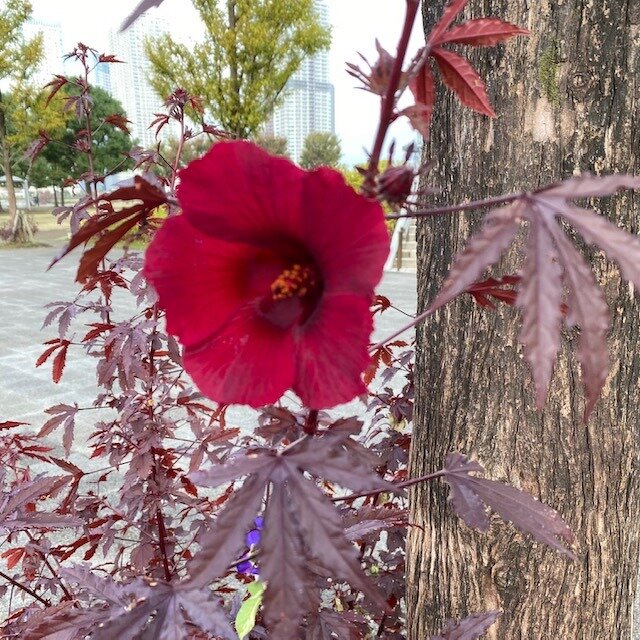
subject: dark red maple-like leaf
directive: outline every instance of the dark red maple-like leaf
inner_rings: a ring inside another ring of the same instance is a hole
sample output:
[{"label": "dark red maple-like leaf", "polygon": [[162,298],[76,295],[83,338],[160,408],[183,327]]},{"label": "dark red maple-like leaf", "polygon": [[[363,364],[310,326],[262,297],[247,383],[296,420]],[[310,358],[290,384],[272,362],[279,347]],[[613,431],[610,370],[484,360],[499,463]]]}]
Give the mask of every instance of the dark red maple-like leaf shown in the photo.
[{"label": "dark red maple-like leaf", "polygon": [[558,252],[555,248],[549,233],[542,225],[533,225],[527,239],[525,263],[516,302],[522,313],[522,326],[519,339],[523,345],[525,357],[536,377],[537,405],[543,407],[553,371],[555,361],[560,345],[560,333],[562,321],[561,307],[563,294],[562,281],[562,270],[558,262]]},{"label": "dark red maple-like leaf", "polygon": [[78,518],[47,512],[39,512],[34,510],[33,503],[40,499],[54,496],[63,487],[71,480],[71,476],[42,476],[12,487],[10,491],[0,493],[0,529],[17,530],[38,527],[52,528],[65,527],[79,526],[83,522]]},{"label": "dark red maple-like leaf", "polygon": [[454,0],[446,6],[440,19],[432,29],[428,36],[427,42],[434,46],[440,43],[442,36],[467,4],[468,0]]},{"label": "dark red maple-like leaf", "polygon": [[399,115],[406,115],[409,119],[413,127],[422,134],[424,138],[429,138],[430,125],[435,99],[435,83],[432,71],[428,61],[425,61],[417,70],[409,82],[409,87],[414,97],[415,101],[414,105],[404,109]]},{"label": "dark red maple-like leaf", "polygon": [[430,129],[429,127],[434,107],[426,104],[415,104],[407,107],[398,112],[398,116],[407,116],[412,127],[427,139],[430,135]]},{"label": "dark red maple-like leaf", "polygon": [[[288,455],[286,459],[314,476],[325,479],[357,492],[378,489],[382,491],[388,491],[395,492],[397,488],[392,484],[384,481],[370,472],[371,453],[357,442],[345,436],[342,441],[328,438],[312,439],[305,440]],[[340,445],[348,443],[348,448]]]},{"label": "dark red maple-like leaf", "polygon": [[353,611],[343,611],[339,612],[328,609],[322,609],[316,614],[310,617],[307,623],[307,633],[304,637],[308,640],[335,640],[335,638],[339,638],[343,640],[364,640],[369,634],[366,618]]},{"label": "dark red maple-like leaf", "polygon": [[49,134],[45,130],[40,130],[38,137],[35,141],[34,140],[24,153],[23,158],[29,161],[30,164],[33,163],[38,156],[51,141]]},{"label": "dark red maple-like leaf", "polygon": [[123,63],[123,61],[118,59],[115,55],[109,54],[100,54],[98,60],[98,62],[103,63]]},{"label": "dark red maple-like leaf", "polygon": [[466,289],[466,293],[470,294],[479,306],[495,309],[495,305],[489,298],[491,297],[508,305],[516,304],[517,290],[513,287],[520,282],[520,276],[504,276],[499,278],[490,278],[475,283]]},{"label": "dark red maple-like leaf", "polygon": [[496,621],[501,612],[496,610],[487,612],[472,614],[462,620],[455,622],[450,622],[442,631],[439,636],[432,636],[431,640],[475,640],[483,635]]},{"label": "dark red maple-like leaf", "polygon": [[63,439],[63,444],[67,457],[70,453],[72,444],[75,425],[75,418],[78,411],[78,405],[74,405],[58,404],[46,410],[46,413],[53,416],[43,425],[37,437],[45,437],[58,428],[63,428],[64,432]]},{"label": "dark red maple-like leaf", "polygon": [[[189,578],[188,583],[194,588],[204,588],[214,580],[225,573],[229,565],[233,561],[244,546],[244,535],[251,526],[262,505],[262,501],[268,478],[267,473],[263,472],[251,475],[226,503],[225,507],[217,516],[211,528],[199,541],[201,548],[188,565]],[[193,474],[196,484],[207,484],[203,480],[203,474]],[[275,458],[271,465],[275,464]]]},{"label": "dark red maple-like leaf", "polygon": [[106,117],[104,122],[112,125],[119,129],[128,134],[131,133],[127,125],[132,121],[127,119],[125,115],[115,113],[117,114],[111,114]]},{"label": "dark red maple-like leaf", "polygon": [[511,522],[520,530],[530,534],[537,540],[551,547],[573,559],[577,557],[557,538],[562,538],[566,544],[571,544],[573,540],[572,532],[556,511],[521,490],[501,482],[469,474],[485,472],[479,463],[470,461],[465,455],[454,452],[447,455],[443,476],[451,489],[451,500],[457,513],[470,527],[485,531],[489,529],[489,520],[484,506],[488,506],[505,520]]},{"label": "dark red maple-like leaf", "polygon": [[485,83],[469,62],[464,58],[455,53],[439,47],[434,47],[430,52],[436,63],[446,86],[454,92],[463,105],[490,117],[496,117],[489,101],[486,91]]},{"label": "dark red maple-like leaf", "polygon": [[382,313],[392,306],[391,301],[386,297],[380,294],[376,294],[373,302],[371,307],[372,313]]},{"label": "dark red maple-like leaf", "polygon": [[53,98],[69,81],[66,77],[61,75],[55,74],[54,79],[45,86],[45,89],[50,87],[51,89],[46,101],[45,106],[48,106]]},{"label": "dark red maple-like leaf", "polygon": [[462,44],[474,46],[492,46],[517,35],[528,35],[527,30],[495,18],[480,18],[449,28],[452,23],[466,5],[468,0],[453,0],[444,10],[441,18],[428,35],[427,46],[420,50],[408,72],[410,88],[416,100],[415,104],[397,113],[408,117],[413,127],[425,137],[429,137],[429,126],[434,107],[435,97],[435,84],[431,67],[431,59],[435,62],[444,83],[458,98],[462,104],[478,112],[491,117],[495,116],[487,95],[484,81],[466,59],[455,53],[444,48],[443,44]]},{"label": "dark red maple-like leaf", "polygon": [[348,515],[343,519],[346,526],[345,533],[346,537],[350,540],[359,540],[388,529],[398,527],[406,527],[408,523],[408,510],[381,506],[377,507],[365,506],[355,511],[350,511]]},{"label": "dark red maple-like leaf", "polygon": [[[166,195],[157,184],[153,184],[143,176],[135,176],[131,185],[122,186],[110,193],[101,196],[96,202],[100,212],[88,219],[72,237],[68,243],[50,264],[50,268],[75,248],[95,237],[100,237],[93,247],[85,252],[81,259],[76,278],[77,282],[85,282],[96,274],[97,267],[108,251],[138,224],[146,220],[154,210],[167,202]],[[118,211],[114,209],[113,203],[118,201],[138,201],[137,203]],[[113,229],[108,228],[121,223]]]},{"label": "dark red maple-like leaf", "polygon": [[327,572],[328,576],[345,580],[362,592],[383,611],[387,610],[386,603],[377,589],[362,570],[356,549],[352,543],[346,538],[342,521],[333,504],[316,485],[296,474],[289,477],[288,482],[291,498],[298,520],[300,531],[314,558]]},{"label": "dark red maple-like leaf", "polygon": [[8,429],[24,425],[28,425],[29,423],[17,421],[4,421],[0,422],[0,430]]},{"label": "dark red maple-like leaf", "polygon": [[83,631],[100,622],[103,618],[98,613],[79,608],[76,602],[70,600],[66,600],[59,603],[48,606],[42,610],[33,610],[26,624],[21,630],[20,636],[22,640],[72,640],[85,637],[86,633],[80,635]]},{"label": "dark red maple-like leaf", "polygon": [[298,628],[305,612],[312,608],[309,595],[312,586],[295,520],[296,514],[290,503],[285,486],[281,483],[273,483],[261,544],[264,556],[260,563],[261,578],[265,579],[269,585],[264,596],[265,620],[274,638],[289,638],[298,637]]},{"label": "dark red maple-like leaf", "polygon": [[496,18],[481,18],[471,20],[455,26],[450,29],[439,38],[437,44],[440,45],[447,43],[454,44],[461,44],[475,46],[493,46],[510,38],[519,35],[530,35],[529,30],[520,27]]},{"label": "dark red maple-like leaf", "polygon": [[70,342],[69,340],[53,339],[45,343],[45,345],[50,345],[40,356],[36,362],[36,367],[40,366],[56,351],[58,351],[53,361],[52,376],[53,382],[57,384],[61,379],[66,361],[66,356]]},{"label": "dark red maple-like leaf", "polygon": [[[578,348],[578,358],[581,365],[585,399],[584,419],[587,419],[599,396],[607,376],[609,366],[606,339],[609,327],[609,316],[606,302],[589,266],[557,222],[557,217],[566,220],[590,243],[600,247],[608,257],[619,265],[622,276],[632,282],[636,288],[640,288],[640,238],[626,232],[592,211],[575,206],[568,199],[610,195],[621,189],[640,189],[640,178],[624,175],[598,177],[585,174],[535,191],[514,199],[512,203],[492,211],[485,216],[484,224],[457,256],[440,292],[430,307],[430,312],[445,304],[470,287],[487,267],[497,262],[511,244],[524,220],[529,228],[525,259],[519,282],[517,304],[522,310],[523,326],[520,336],[527,360],[532,368],[538,406],[544,403],[558,346],[562,315],[566,311],[565,323],[570,327],[578,325],[581,330]],[[566,291],[565,308],[562,303],[563,285]]]},{"label": "dark red maple-like leaf", "polygon": [[[82,564],[62,571],[63,576],[69,583],[74,583],[91,595],[95,605],[89,608],[60,611],[47,623],[46,630],[54,638],[54,632],[71,631],[82,632],[92,627],[91,640],[134,640],[140,638],[174,639],[190,637],[194,626],[217,637],[232,640],[237,638],[227,616],[217,602],[211,599],[208,591],[188,589],[183,583],[170,584],[157,582],[152,585],[139,580],[125,584],[117,583],[108,576],[98,576]],[[36,633],[46,628],[39,620],[37,626],[31,629],[28,638],[43,638]],[[84,635],[63,637],[84,637]]]},{"label": "dark red maple-like leaf", "polygon": [[311,588],[314,578],[309,565],[325,570],[327,576],[345,580],[366,594],[370,600],[382,609],[387,609],[384,600],[362,571],[356,548],[345,534],[345,524],[335,506],[313,481],[306,478],[303,473],[336,481],[343,486],[357,491],[366,489],[395,490],[394,486],[381,480],[371,469],[379,464],[379,459],[350,437],[360,430],[361,424],[355,418],[338,421],[312,438],[307,437],[282,451],[256,450],[232,459],[230,463],[190,475],[197,484],[214,487],[249,473],[241,488],[235,491],[208,531],[199,540],[201,549],[188,564],[189,587],[202,588],[225,573],[243,547],[245,534],[261,509],[265,490],[271,486],[270,497],[264,514],[265,524],[260,545],[260,568],[268,584],[264,599],[265,617],[274,638],[296,637],[298,627],[304,613],[317,607],[318,592]]}]

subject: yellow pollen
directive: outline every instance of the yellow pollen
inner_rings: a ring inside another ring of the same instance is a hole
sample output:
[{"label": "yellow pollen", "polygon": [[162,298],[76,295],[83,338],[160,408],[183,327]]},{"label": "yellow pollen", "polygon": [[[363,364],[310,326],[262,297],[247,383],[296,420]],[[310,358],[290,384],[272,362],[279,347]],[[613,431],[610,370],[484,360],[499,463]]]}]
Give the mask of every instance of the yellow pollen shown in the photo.
[{"label": "yellow pollen", "polygon": [[271,285],[272,296],[274,300],[281,300],[295,296],[302,297],[306,296],[312,289],[315,285],[314,271],[310,268],[299,264],[295,264],[290,268],[284,270],[274,281]]}]

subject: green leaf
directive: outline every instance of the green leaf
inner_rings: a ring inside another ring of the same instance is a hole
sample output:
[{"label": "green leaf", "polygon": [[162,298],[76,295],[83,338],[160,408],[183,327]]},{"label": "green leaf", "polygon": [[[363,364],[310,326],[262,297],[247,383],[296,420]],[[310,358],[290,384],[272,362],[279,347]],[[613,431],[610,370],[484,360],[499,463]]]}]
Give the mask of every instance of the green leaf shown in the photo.
[{"label": "green leaf", "polygon": [[238,635],[241,640],[247,636],[255,626],[256,618],[259,609],[262,602],[263,595],[265,588],[265,582],[257,581],[248,586],[249,598],[245,600],[239,610],[235,620],[235,628]]}]

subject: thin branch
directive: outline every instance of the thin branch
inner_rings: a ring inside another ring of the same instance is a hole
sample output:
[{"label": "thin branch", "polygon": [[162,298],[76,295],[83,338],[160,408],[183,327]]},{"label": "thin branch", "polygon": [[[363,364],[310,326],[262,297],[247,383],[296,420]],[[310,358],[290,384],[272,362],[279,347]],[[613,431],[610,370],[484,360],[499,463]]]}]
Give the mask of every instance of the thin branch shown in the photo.
[{"label": "thin branch", "polygon": [[509,202],[526,196],[527,192],[517,192],[515,193],[458,204],[416,211],[410,213],[400,214],[389,214],[385,216],[386,219],[393,220],[407,218],[428,217],[432,217],[454,212],[458,212],[481,208],[488,207]]},{"label": "thin branch", "polygon": [[429,307],[426,311],[414,318],[408,323],[389,336],[386,337],[382,340],[370,347],[370,353],[375,351],[402,334],[406,331],[412,328],[435,312],[438,308]]},{"label": "thin branch", "polygon": [[159,545],[161,552],[166,582],[170,582],[172,577],[169,566],[166,545],[166,531],[163,516],[159,507],[156,514],[157,523],[159,534]]},{"label": "thin branch", "polygon": [[[395,485],[395,489],[398,490],[423,482],[429,481],[441,477],[445,473],[443,469],[436,472],[401,482]],[[382,489],[364,492],[331,498],[333,502],[350,501],[359,498],[373,496],[377,496],[387,490]]]},{"label": "thin branch", "polygon": [[46,553],[40,548],[35,539],[30,532],[26,532],[29,539],[36,548],[37,551],[45,564],[51,573],[52,577],[57,581],[66,598],[71,601],[73,597],[64,584],[61,578],[57,572],[51,564],[48,558]]},{"label": "thin branch", "polygon": [[372,192],[374,185],[375,174],[386,135],[393,118],[393,112],[396,105],[396,93],[398,89],[402,72],[402,67],[408,46],[411,34],[420,3],[419,0],[407,0],[407,6],[402,33],[398,45],[395,59],[385,96],[381,99],[380,118],[373,149],[370,158],[367,173],[361,190],[366,196]]},{"label": "thin branch", "polygon": [[309,435],[313,435],[317,432],[318,422],[318,410],[313,409],[309,411],[309,412],[304,425],[303,430],[305,434]]},{"label": "thin branch", "polygon": [[0,570],[0,576],[16,587],[22,590],[43,604],[48,607],[52,605],[50,602],[28,587],[19,582],[7,574]]}]

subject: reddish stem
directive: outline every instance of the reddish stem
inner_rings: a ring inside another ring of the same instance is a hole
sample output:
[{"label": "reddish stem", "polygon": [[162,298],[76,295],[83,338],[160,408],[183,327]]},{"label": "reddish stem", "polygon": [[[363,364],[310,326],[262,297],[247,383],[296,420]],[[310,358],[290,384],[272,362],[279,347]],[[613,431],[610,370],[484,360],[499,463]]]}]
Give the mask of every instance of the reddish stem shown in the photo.
[{"label": "reddish stem", "polygon": [[310,410],[304,425],[303,430],[305,434],[309,435],[313,435],[317,432],[318,420],[318,410]]},{"label": "reddish stem", "polygon": [[[402,489],[423,482],[429,481],[440,477],[445,474],[443,469],[436,472],[401,482],[395,485],[395,489]],[[348,501],[363,497],[376,496],[385,492],[384,488],[379,490],[376,490],[332,498],[332,502],[337,502]]]},{"label": "reddish stem", "polygon": [[374,352],[389,342],[415,326],[432,314],[439,308],[439,306],[434,308],[430,307],[424,312],[414,318],[408,323],[389,336],[388,336],[370,348],[370,353]]},{"label": "reddish stem", "polygon": [[373,191],[375,177],[384,141],[389,127],[393,119],[396,102],[396,96],[402,72],[402,67],[405,57],[411,33],[419,6],[419,0],[407,0],[407,5],[402,33],[398,45],[395,59],[385,96],[381,99],[380,114],[380,119],[372,152],[370,158],[367,173],[361,189],[365,195],[370,195]]},{"label": "reddish stem", "polygon": [[[68,600],[73,601],[73,597],[64,584],[57,572],[51,564],[47,556],[43,551],[38,548],[37,550],[40,556],[47,567],[51,573],[52,577],[56,579],[61,589],[65,596]],[[31,542],[36,546],[37,546],[36,540],[34,538],[31,533],[27,532],[28,537]]]},{"label": "reddish stem", "polygon": [[159,534],[159,545],[162,557],[164,572],[166,581],[170,582],[172,577],[169,566],[166,545],[166,531],[163,516],[159,507],[156,514],[157,523]]},{"label": "reddish stem", "polygon": [[28,587],[19,582],[4,572],[0,571],[0,576],[16,587],[20,589],[28,594],[43,604],[48,607],[52,605],[50,602]]},{"label": "reddish stem", "polygon": [[184,113],[183,109],[181,116],[180,124],[181,130],[178,142],[174,164],[172,168],[172,172],[169,190],[171,194],[174,193],[175,183],[180,162],[181,155],[183,150],[185,140],[184,138],[185,132]]},{"label": "reddish stem", "polygon": [[518,192],[510,194],[452,205],[423,210],[402,214],[390,214],[385,216],[386,219],[392,220],[406,218],[428,217],[441,215],[449,213],[481,208],[488,207],[509,202],[527,196],[526,192]]}]

